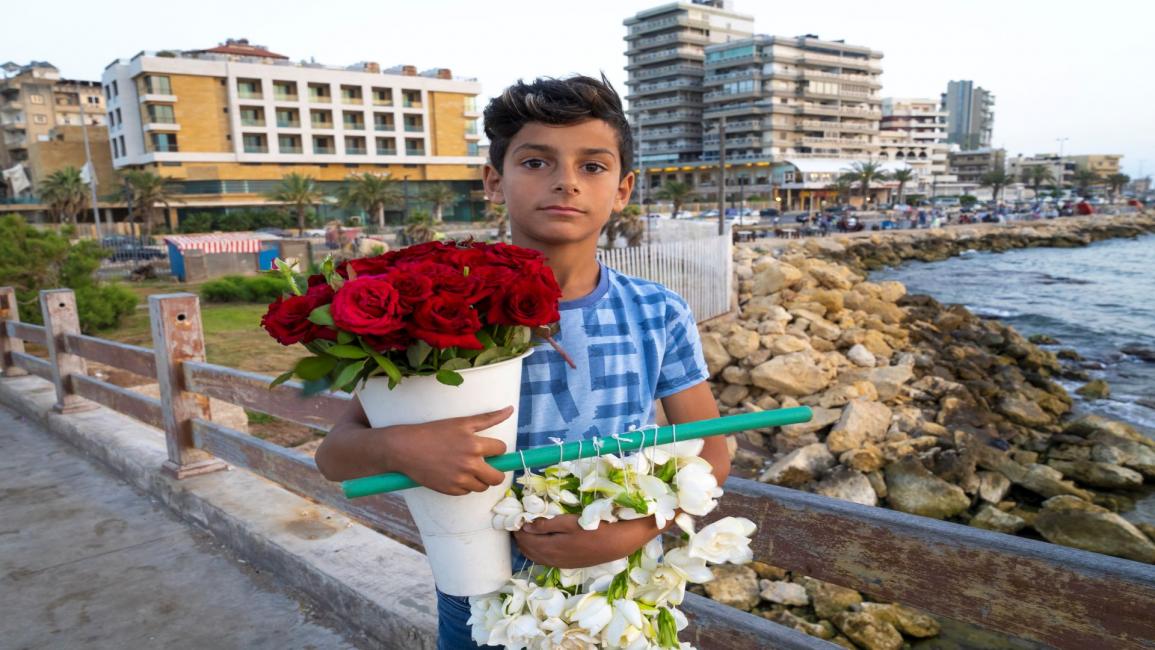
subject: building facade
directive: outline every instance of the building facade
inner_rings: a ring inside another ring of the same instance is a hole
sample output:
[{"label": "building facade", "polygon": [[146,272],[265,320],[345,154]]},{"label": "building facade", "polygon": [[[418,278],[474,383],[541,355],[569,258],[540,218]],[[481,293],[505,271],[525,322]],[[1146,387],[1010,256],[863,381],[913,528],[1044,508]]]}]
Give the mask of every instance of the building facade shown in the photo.
[{"label": "building facade", "polygon": [[995,96],[990,92],[975,85],[972,80],[949,81],[946,93],[941,94],[941,108],[947,115],[947,142],[958,145],[962,150],[975,150],[992,147]]},{"label": "building facade", "polygon": [[1097,154],[1091,154],[1089,155],[1080,155],[1068,156],[1067,160],[1072,161],[1078,169],[1085,169],[1091,171],[1101,178],[1105,178],[1113,174],[1120,173],[1121,165],[1122,155]]},{"label": "building facade", "polygon": [[950,173],[956,176],[959,183],[966,185],[976,186],[980,184],[983,176],[989,172],[999,169],[1005,169],[1006,163],[1006,154],[1004,149],[989,149],[951,152],[949,156]]},{"label": "building facade", "polygon": [[[456,78],[445,68],[419,73],[410,65],[381,70],[375,62],[343,67],[298,63],[243,40],[200,51],[145,53],[108,65],[103,76],[113,165],[118,169],[146,169],[174,180],[187,205],[204,206],[258,204],[286,173],[309,174],[324,187],[337,185],[350,175],[371,172],[416,182],[446,182],[466,193],[480,189],[481,152],[476,99],[481,89],[477,80]],[[478,208],[469,201],[461,201],[456,216]]]},{"label": "building facade", "polygon": [[[71,166],[80,168],[86,163],[82,147],[78,155],[64,156],[46,154],[40,159],[54,161],[53,165],[32,167],[29,161],[37,147],[45,145],[58,151],[63,147],[54,147],[53,143],[71,139],[72,132],[66,128],[76,126],[78,134],[82,125],[89,127],[89,138],[106,140],[104,100],[99,82],[63,79],[57,68],[46,62],[33,61],[27,65],[5,67],[6,76],[0,82],[0,169],[9,169],[21,164],[32,185],[30,192],[35,193],[37,185],[44,177],[62,167]],[[12,187],[0,182],[0,195],[10,195]],[[94,160],[99,152],[93,150]]]},{"label": "building facade", "polygon": [[1018,182],[1023,182],[1027,187],[1032,187],[1030,176],[1032,168],[1042,167],[1048,170],[1053,180],[1041,184],[1040,189],[1053,186],[1064,187],[1073,185],[1073,177],[1077,167],[1075,162],[1069,157],[1062,157],[1054,153],[1043,153],[1028,157],[1021,155],[1010,158],[1007,165],[1008,173]]},{"label": "building facade", "polygon": [[932,99],[908,98],[883,98],[881,107],[882,117],[880,125],[880,149],[879,158],[884,161],[904,163],[912,169],[916,178],[915,183],[908,183],[908,193],[935,194],[938,184],[950,184],[957,180],[949,171],[947,135],[946,131],[947,115],[938,102]]},{"label": "building facade", "polygon": [[695,0],[668,4],[644,11],[626,19],[627,76],[629,115],[635,131],[639,162],[656,165],[699,161],[703,153],[702,122],[706,46],[749,37],[753,32],[753,17],[733,11],[727,0]]}]

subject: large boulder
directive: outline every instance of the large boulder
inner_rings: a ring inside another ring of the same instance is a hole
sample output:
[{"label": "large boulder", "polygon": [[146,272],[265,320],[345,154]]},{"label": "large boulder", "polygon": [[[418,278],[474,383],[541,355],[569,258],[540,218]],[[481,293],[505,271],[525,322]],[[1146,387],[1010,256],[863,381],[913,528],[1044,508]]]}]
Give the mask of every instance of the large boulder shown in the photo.
[{"label": "large boulder", "polygon": [[971,520],[969,525],[1002,533],[1014,534],[1026,526],[1025,520],[1013,514],[1005,512],[989,504],[984,504]]},{"label": "large boulder", "polygon": [[867,368],[873,368],[876,364],[876,358],[863,344],[854,344],[846,354],[848,359],[857,366]]},{"label": "large boulder", "polygon": [[1012,394],[1003,397],[996,406],[996,410],[1012,422],[1028,428],[1039,428],[1051,424],[1053,420],[1053,416],[1045,411],[1037,403],[1017,394]]},{"label": "large boulder", "polygon": [[1063,476],[1088,486],[1107,489],[1132,489],[1139,488],[1143,483],[1143,476],[1139,472],[1117,465],[1086,460],[1069,461],[1052,459],[1047,462],[1049,466],[1061,472]]},{"label": "large boulder", "polygon": [[771,581],[767,580],[762,585],[761,597],[770,602],[793,606],[804,606],[809,604],[809,598],[804,587],[800,584],[779,580]]},{"label": "large boulder", "polygon": [[754,269],[755,275],[751,293],[757,296],[763,296],[796,286],[803,278],[802,272],[791,264],[771,259],[760,264]]},{"label": "large boulder", "polygon": [[901,650],[903,643],[902,636],[892,624],[880,617],[875,613],[864,610],[856,612],[840,612],[831,619],[835,626],[856,645],[866,650]]},{"label": "large boulder", "polygon": [[[894,399],[905,385],[914,377],[912,365],[896,365],[871,368],[855,369],[842,374],[839,381],[850,382],[864,380],[869,381],[875,385],[880,400],[888,402]],[[870,350],[877,356],[878,352]]]},{"label": "large boulder", "polygon": [[919,638],[926,638],[935,636],[940,633],[940,625],[936,619],[922,611],[895,603],[889,604],[864,602],[861,606],[863,611],[870,612],[880,619],[888,622],[895,626],[902,634]]},{"label": "large boulder", "polygon": [[712,599],[723,604],[745,611],[749,611],[760,602],[761,596],[757,575],[749,566],[724,564],[713,567],[714,579],[704,584],[707,595]]},{"label": "large boulder", "polygon": [[745,329],[739,326],[734,326],[729,333],[728,337],[725,341],[725,348],[728,354],[735,359],[741,360],[749,356],[759,348],[760,342],[760,337],[757,332]]},{"label": "large boulder", "polygon": [[839,613],[861,604],[864,600],[857,591],[813,578],[807,577],[800,577],[797,581],[803,585],[818,618],[828,619]]},{"label": "large boulder", "polygon": [[1147,563],[1155,563],[1155,543],[1131,523],[1107,509],[1069,495],[1062,495],[1048,499],[1034,521],[1032,526],[1050,542]]},{"label": "large boulder", "polygon": [[732,358],[726,349],[721,332],[704,332],[700,338],[706,363],[711,376],[715,375],[721,371],[732,362]]},{"label": "large boulder", "polygon": [[835,458],[823,443],[815,443],[797,449],[776,461],[761,474],[759,481],[790,487],[796,487],[806,484],[821,475],[827,469],[835,464]]},{"label": "large boulder", "polygon": [[751,372],[751,380],[757,386],[772,393],[795,396],[804,396],[820,391],[830,384],[832,378],[829,373],[817,366],[808,352],[798,352],[775,357],[755,367]]},{"label": "large boulder", "polygon": [[878,502],[878,497],[868,479],[862,472],[844,467],[838,467],[825,478],[816,485],[815,492],[824,496],[845,500],[869,506],[876,506]]},{"label": "large boulder", "polygon": [[1011,484],[1010,480],[1001,472],[993,471],[982,471],[977,473],[980,481],[978,493],[981,499],[991,504],[998,504],[1004,499],[1010,488]]},{"label": "large boulder", "polygon": [[913,514],[940,519],[956,516],[967,510],[971,501],[962,488],[944,481],[927,470],[915,456],[908,456],[884,468],[888,493],[887,500],[894,509]]},{"label": "large boulder", "polygon": [[835,424],[827,438],[827,445],[831,452],[837,454],[862,447],[864,443],[880,441],[885,437],[892,415],[890,408],[881,403],[855,399],[850,401],[843,410],[839,421]]},{"label": "large boulder", "polygon": [[842,410],[837,408],[825,408],[818,406],[812,407],[812,419],[807,422],[796,424],[788,425],[781,427],[781,432],[788,435],[798,435],[808,433],[816,433],[828,427],[836,422],[840,419]]}]

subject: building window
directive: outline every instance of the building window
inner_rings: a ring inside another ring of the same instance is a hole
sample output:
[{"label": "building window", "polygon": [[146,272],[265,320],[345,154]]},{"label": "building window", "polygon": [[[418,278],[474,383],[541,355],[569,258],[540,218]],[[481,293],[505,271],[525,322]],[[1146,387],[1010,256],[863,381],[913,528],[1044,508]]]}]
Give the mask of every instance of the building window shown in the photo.
[{"label": "building window", "polygon": [[33,93],[28,95],[29,103],[34,104],[44,104],[44,96],[37,94]]},{"label": "building window", "polygon": [[175,152],[179,151],[178,147],[176,134],[166,133],[150,133],[150,140],[154,152]]},{"label": "building window", "polygon": [[112,148],[112,152],[113,158],[119,158],[120,156],[119,146],[116,139],[111,139]]},{"label": "building window", "polygon": [[396,141],[392,138],[385,138],[379,137],[375,139],[376,151],[377,155],[393,156],[397,155]]},{"label": "building window", "polygon": [[421,94],[421,90],[402,90],[403,107],[414,108],[422,108]]},{"label": "building window", "polygon": [[176,122],[172,105],[152,104],[147,104],[147,111],[149,123],[173,124]]},{"label": "building window", "polygon": [[310,113],[310,120],[313,128],[320,128],[329,129],[333,128],[332,116],[332,112],[327,110],[312,110]]},{"label": "building window", "polygon": [[100,98],[96,95],[90,95],[86,97],[87,103],[95,105],[100,103]]},{"label": "building window", "polygon": [[121,155],[126,157],[127,153],[126,143],[124,136],[119,136],[118,138],[120,146]]},{"label": "building window", "polygon": [[277,101],[298,101],[297,83],[292,81],[273,81],[274,99]]},{"label": "building window", "polygon": [[48,120],[47,121],[47,116],[43,115],[33,115],[33,123],[38,124],[47,124]]},{"label": "building window", "polygon": [[467,156],[480,156],[480,151],[479,144],[471,142],[472,143],[467,143]]},{"label": "building window", "polygon": [[265,126],[264,112],[262,108],[252,107],[240,107],[240,117],[242,126],[261,127]]},{"label": "building window", "polygon": [[465,124],[465,129],[464,131],[466,135],[478,135],[478,130],[476,121],[472,120],[468,120]]},{"label": "building window", "polygon": [[340,87],[342,103],[347,104],[359,104],[363,103],[362,89],[359,86],[343,85]]},{"label": "building window", "polygon": [[365,155],[367,152],[365,138],[358,136],[346,136],[344,141],[345,143],[345,151],[346,155]]},{"label": "building window", "polygon": [[276,124],[278,128],[300,128],[299,112],[295,109],[286,109],[278,108],[276,111]]},{"label": "building window", "polygon": [[142,86],[146,94],[172,95],[170,77],[162,75],[147,75],[142,78]]},{"label": "building window", "polygon": [[112,95],[111,94],[111,89],[110,85],[103,85],[103,90],[105,97],[106,101],[111,99]]},{"label": "building window", "polygon": [[393,104],[392,89],[374,87],[372,90],[373,104],[379,106],[392,106]]},{"label": "building window", "polygon": [[342,113],[343,128],[346,130],[352,130],[361,131],[365,130],[365,126],[363,113],[359,112],[350,112],[346,111]]},{"label": "building window", "polygon": [[329,84],[311,83],[308,84],[309,96],[311,102],[322,103],[331,103],[331,92]]},{"label": "building window", "polygon": [[425,156],[424,139],[406,138],[405,142],[406,148],[406,156]]},{"label": "building window", "polygon": [[424,131],[423,118],[421,115],[406,115],[404,118],[404,127],[406,132],[413,132],[420,133]]},{"label": "building window", "polygon": [[278,135],[278,149],[280,153],[298,154],[302,153],[301,140],[300,136],[296,135]]},{"label": "building window", "polygon": [[261,81],[257,79],[237,79],[237,90],[239,98],[244,99],[262,99]]},{"label": "building window", "polygon": [[312,141],[313,154],[334,154],[335,152],[333,138],[330,136],[313,136]]},{"label": "building window", "polygon": [[121,109],[117,108],[115,111],[116,121],[117,125],[119,126],[123,125],[123,121],[122,116]]},{"label": "building window", "polygon": [[384,131],[391,132],[395,130],[395,125],[393,115],[384,113],[374,113],[374,129],[377,131]]},{"label": "building window", "polygon": [[268,151],[266,135],[262,134],[255,134],[247,133],[242,135],[243,145],[243,149],[245,153],[267,153]]},{"label": "building window", "polygon": [[112,91],[112,96],[114,97],[118,97],[119,95],[118,86],[118,82],[114,80],[111,85]]}]

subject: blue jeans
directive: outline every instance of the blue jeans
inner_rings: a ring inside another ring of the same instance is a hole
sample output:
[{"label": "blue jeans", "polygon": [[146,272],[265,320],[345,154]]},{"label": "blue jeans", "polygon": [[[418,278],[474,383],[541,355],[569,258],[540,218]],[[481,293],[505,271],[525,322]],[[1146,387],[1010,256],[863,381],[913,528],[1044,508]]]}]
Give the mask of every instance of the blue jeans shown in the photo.
[{"label": "blue jeans", "polygon": [[[438,624],[438,650],[471,650],[483,648],[492,648],[497,646],[478,646],[472,639],[471,630],[467,622],[470,615],[470,606],[468,597],[449,596],[437,590]],[[515,573],[529,566],[529,562],[520,552],[513,543],[512,548],[513,569]]]}]

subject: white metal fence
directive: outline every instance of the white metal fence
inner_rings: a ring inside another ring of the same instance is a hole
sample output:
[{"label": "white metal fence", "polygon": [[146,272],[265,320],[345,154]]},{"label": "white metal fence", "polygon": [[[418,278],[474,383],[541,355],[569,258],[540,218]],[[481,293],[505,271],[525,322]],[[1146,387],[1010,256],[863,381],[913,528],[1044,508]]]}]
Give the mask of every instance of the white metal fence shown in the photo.
[{"label": "white metal fence", "polygon": [[728,227],[724,235],[717,235],[715,223],[695,231],[681,227],[692,224],[679,224],[679,233],[693,237],[676,240],[665,239],[647,245],[609,250],[599,249],[598,256],[602,263],[624,274],[658,282],[682,296],[687,302],[699,322],[730,312],[732,284],[732,239]]}]

